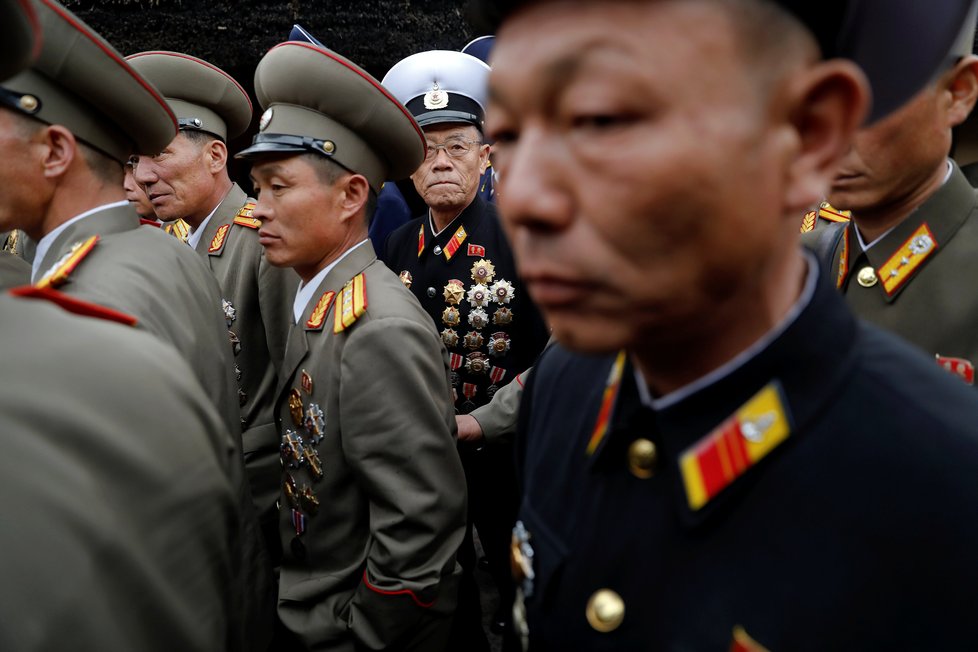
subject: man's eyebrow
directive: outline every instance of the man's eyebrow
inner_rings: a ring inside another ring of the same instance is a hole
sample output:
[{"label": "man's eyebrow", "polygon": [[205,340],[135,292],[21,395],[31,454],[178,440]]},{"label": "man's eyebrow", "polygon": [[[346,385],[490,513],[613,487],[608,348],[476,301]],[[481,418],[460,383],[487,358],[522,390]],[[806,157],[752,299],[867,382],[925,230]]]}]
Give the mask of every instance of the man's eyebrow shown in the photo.
[{"label": "man's eyebrow", "polygon": [[[548,63],[536,79],[538,91],[545,107],[552,106],[561,92],[580,70],[590,55],[596,50],[615,50],[625,53],[619,44],[607,37],[597,37],[586,42],[574,52]],[[488,91],[488,96],[490,101],[501,105],[505,108],[510,104],[498,84],[493,83],[491,76]]]}]

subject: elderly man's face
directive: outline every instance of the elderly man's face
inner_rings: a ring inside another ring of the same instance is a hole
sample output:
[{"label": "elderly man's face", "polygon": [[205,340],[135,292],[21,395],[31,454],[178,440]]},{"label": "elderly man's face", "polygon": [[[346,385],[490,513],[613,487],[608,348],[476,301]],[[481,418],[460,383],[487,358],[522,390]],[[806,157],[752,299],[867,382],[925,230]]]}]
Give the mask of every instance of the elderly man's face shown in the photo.
[{"label": "elderly man's face", "polygon": [[[493,53],[487,136],[492,141],[499,178],[497,200],[528,288],[562,342],[581,351],[606,351],[656,342],[682,341],[693,332],[715,327],[706,318],[717,305],[760,282],[772,252],[792,245],[776,222],[782,215],[783,154],[756,79],[748,76],[746,62],[727,14],[711,2],[666,2],[546,3],[513,16],[498,34]],[[759,307],[742,305],[743,312]]]},{"label": "elderly man's face", "polygon": [[[481,143],[481,137],[476,127],[456,124],[436,124],[425,128],[425,136],[429,146],[446,146],[434,150],[411,177],[417,191],[428,206],[437,211],[461,211],[473,201],[477,192],[480,179],[488,164],[489,146]],[[469,151],[455,158],[449,154],[454,143],[456,150],[460,145]]]},{"label": "elderly man's face", "polygon": [[201,221],[213,208],[208,203],[214,190],[215,180],[211,169],[212,163],[207,149],[181,133],[157,156],[140,156],[133,172],[133,179],[143,187],[157,217],[164,221],[193,218]]}]

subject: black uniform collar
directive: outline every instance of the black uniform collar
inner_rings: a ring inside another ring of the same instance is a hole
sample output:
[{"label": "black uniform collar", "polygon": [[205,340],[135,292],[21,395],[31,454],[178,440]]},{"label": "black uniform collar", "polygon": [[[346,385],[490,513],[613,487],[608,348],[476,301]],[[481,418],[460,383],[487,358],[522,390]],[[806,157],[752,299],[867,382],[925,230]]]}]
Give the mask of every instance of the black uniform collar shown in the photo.
[{"label": "black uniform collar", "polygon": [[[419,260],[431,255],[441,256],[444,260],[444,250],[449,244],[459,231],[460,226],[464,231],[464,239],[459,245],[464,247],[469,237],[478,229],[482,222],[487,208],[486,202],[477,194],[473,201],[444,229],[436,237],[431,228],[430,212],[421,218],[421,228],[419,233],[418,256]],[[439,248],[439,254],[433,254],[435,247]]]},{"label": "black uniform collar", "polygon": [[[757,469],[805,436],[809,425],[840,387],[853,363],[857,323],[834,288],[831,279],[821,274],[809,304],[787,328],[750,359],[725,376],[661,410],[653,410],[642,405],[632,365],[626,358],[607,433],[592,457],[592,469],[599,470],[607,464],[621,465],[632,442],[639,438],[651,439],[658,453],[658,468],[676,479],[675,491],[684,520],[690,523],[700,522],[753,482]],[[680,465],[680,458],[768,386],[774,386],[780,393],[791,432],[786,440],[698,509],[691,509]]]}]

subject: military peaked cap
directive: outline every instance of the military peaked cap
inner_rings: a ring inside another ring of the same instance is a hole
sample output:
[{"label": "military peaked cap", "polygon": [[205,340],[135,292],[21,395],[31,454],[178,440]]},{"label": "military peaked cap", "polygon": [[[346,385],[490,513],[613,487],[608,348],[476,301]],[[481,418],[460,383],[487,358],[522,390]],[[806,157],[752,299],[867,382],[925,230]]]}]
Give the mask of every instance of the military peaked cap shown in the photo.
[{"label": "military peaked cap", "polygon": [[433,50],[412,55],[395,64],[384,77],[382,84],[400,101],[406,105],[422,127],[439,123],[469,123],[482,130],[484,125],[487,86],[490,69],[484,62],[470,55],[454,51]]},{"label": "military peaked cap", "polygon": [[154,84],[163,95],[178,119],[180,129],[199,130],[213,134],[226,141],[245,132],[251,123],[253,108],[246,91],[229,75],[219,68],[205,61],[186,54],[164,51],[150,51],[130,55],[127,59],[136,70]]},{"label": "military peaked cap", "polygon": [[410,176],[425,158],[426,144],[423,133],[407,109],[366,72],[345,58],[326,48],[303,42],[291,41],[274,46],[260,61],[255,73],[255,91],[264,111],[252,146],[238,154],[238,158],[250,159],[269,154],[312,152],[329,158],[347,170],[364,176],[376,193],[386,179],[397,180]]},{"label": "military peaked cap", "polygon": [[27,67],[39,52],[41,41],[39,24],[28,0],[0,0],[0,80],[5,79]]}]

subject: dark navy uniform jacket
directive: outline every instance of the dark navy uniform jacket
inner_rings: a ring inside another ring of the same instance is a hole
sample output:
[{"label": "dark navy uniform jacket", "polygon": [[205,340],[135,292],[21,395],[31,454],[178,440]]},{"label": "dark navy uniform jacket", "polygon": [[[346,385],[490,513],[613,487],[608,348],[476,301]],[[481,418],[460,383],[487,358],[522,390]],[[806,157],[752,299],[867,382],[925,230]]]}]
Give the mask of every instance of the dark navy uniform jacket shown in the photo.
[{"label": "dark navy uniform jacket", "polygon": [[[488,402],[493,391],[513,380],[517,374],[530,367],[547,342],[548,333],[541,316],[518,277],[511,249],[499,221],[495,206],[478,197],[437,237],[432,233],[428,216],[414,219],[396,230],[389,236],[382,259],[394,273],[410,279],[410,288],[434,321],[450,354],[453,368],[453,387],[457,393],[456,408],[465,413]],[[493,281],[482,283],[489,290],[499,281],[508,281],[513,290],[511,299],[505,304],[492,297],[480,308],[486,315],[488,323],[478,329],[468,320],[477,307],[470,304],[469,293],[477,284],[473,277],[473,265],[481,260],[490,261],[494,269]],[[456,307],[459,313],[457,326],[446,322],[444,312],[450,305],[445,298],[445,288],[451,280],[462,281],[465,295]],[[496,333],[502,333],[509,342],[509,349],[501,355],[489,348]],[[450,259],[446,255],[446,250],[461,226],[466,236]],[[480,354],[486,362],[484,371],[473,372],[471,362],[472,354]],[[498,324],[502,308],[511,312],[511,322]],[[480,337],[470,337],[468,346],[465,337],[471,333]],[[472,397],[466,397],[467,385],[469,392],[476,390]],[[450,335],[449,330],[454,331],[457,341]]]},{"label": "dark navy uniform jacket", "polygon": [[[657,412],[641,405],[631,364],[625,367],[607,432],[592,456],[587,454],[614,357],[585,357],[551,346],[534,368],[523,399],[518,452],[524,495],[519,516],[529,533],[533,556],[532,593],[525,601],[532,650],[729,650],[737,626],[768,650],[978,650],[978,396],[901,340],[854,319],[823,273],[810,303],[790,326],[750,360],[721,379]],[[791,428],[790,436],[698,510],[691,509],[678,458],[773,381],[778,381]],[[588,601],[601,588],[618,594],[625,614],[617,628],[602,634],[586,618]],[[653,441],[658,456],[652,476],[643,480],[630,472],[628,447],[639,437]]]}]

